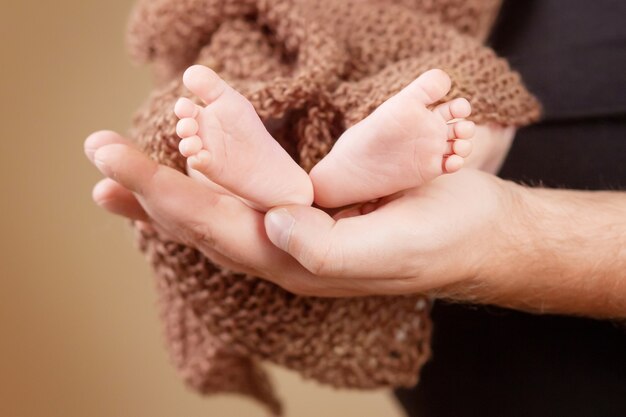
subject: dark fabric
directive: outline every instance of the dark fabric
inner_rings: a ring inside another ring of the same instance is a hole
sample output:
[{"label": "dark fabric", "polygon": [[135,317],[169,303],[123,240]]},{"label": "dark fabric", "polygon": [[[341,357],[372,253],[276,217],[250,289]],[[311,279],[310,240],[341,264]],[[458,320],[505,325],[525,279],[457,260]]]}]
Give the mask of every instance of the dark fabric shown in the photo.
[{"label": "dark fabric", "polygon": [[423,368],[421,381],[416,390],[398,390],[397,395],[412,417],[466,417],[531,417],[536,416],[599,417],[626,417],[626,336],[624,329],[608,322],[552,316],[539,317],[506,310],[482,307],[474,309],[458,305],[436,304],[433,313],[434,326],[433,359]]},{"label": "dark fabric", "polygon": [[491,46],[502,56],[506,57],[512,67],[520,72],[528,88],[540,98],[544,107],[544,120],[621,116],[626,114],[626,0],[531,0],[517,1],[511,0],[505,2],[491,39]]},{"label": "dark fabric", "polygon": [[[397,391],[397,395],[411,417],[515,416],[626,417],[626,329],[612,323],[571,317],[531,315],[493,307],[477,307],[437,303],[434,309],[433,359],[424,367],[420,384],[414,389]],[[520,71],[530,90],[540,98],[545,108],[544,121],[519,131],[513,147],[501,173],[504,178],[552,187],[582,189],[626,189],[626,0],[555,0],[511,1],[505,4],[491,42],[498,53],[508,58],[514,68]]]},{"label": "dark fabric", "polygon": [[541,185],[546,187],[597,190],[626,190],[626,117],[596,118],[581,120],[545,122],[519,130],[510,153],[500,173],[503,178],[520,181],[532,185]]}]

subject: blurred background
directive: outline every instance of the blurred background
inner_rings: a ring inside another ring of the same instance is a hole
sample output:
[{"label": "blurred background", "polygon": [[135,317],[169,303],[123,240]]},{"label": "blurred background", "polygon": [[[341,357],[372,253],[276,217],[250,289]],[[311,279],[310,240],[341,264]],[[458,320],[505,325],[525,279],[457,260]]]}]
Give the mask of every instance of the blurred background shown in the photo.
[{"label": "blurred background", "polygon": [[[147,69],[133,68],[125,54],[124,31],[132,0],[85,1],[69,0],[49,1],[1,0],[0,25],[0,117],[0,214],[0,417],[198,416],[264,416],[266,411],[249,400],[234,396],[202,398],[186,390],[171,367],[163,345],[150,270],[134,247],[130,230],[125,221],[106,215],[91,202],[90,192],[99,175],[83,156],[82,142],[90,132],[104,128],[125,132],[133,113],[152,87]],[[288,416],[401,416],[389,393],[337,391],[309,382],[292,373],[272,367],[274,379]]]}]

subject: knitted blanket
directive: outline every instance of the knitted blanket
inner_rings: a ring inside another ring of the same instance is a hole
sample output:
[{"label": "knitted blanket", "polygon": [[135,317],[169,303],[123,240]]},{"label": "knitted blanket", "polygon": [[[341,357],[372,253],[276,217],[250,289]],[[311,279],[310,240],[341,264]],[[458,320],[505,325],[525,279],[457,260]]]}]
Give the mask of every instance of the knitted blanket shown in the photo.
[{"label": "knitted blanket", "polygon": [[[195,62],[213,68],[251,101],[265,123],[282,120],[272,134],[304,169],[309,170],[328,152],[343,131],[360,120],[426,70],[440,67],[450,74],[454,85],[446,100],[462,96],[472,101],[474,122],[521,126],[539,118],[539,104],[525,89],[518,75],[490,49],[482,45],[498,12],[500,0],[139,0],[130,21],[128,41],[135,60],[153,63],[159,86],[135,119],[131,136],[150,157],[185,173],[185,160],[177,151],[176,118],[172,110],[177,97],[190,95],[181,84],[181,72]],[[298,372],[304,376],[332,386],[363,389],[415,385],[420,368],[428,358],[431,326],[429,316],[430,300],[423,296],[326,299],[295,296],[269,282],[220,268],[194,248],[171,242],[153,232],[136,228],[140,248],[149,258],[156,274],[167,341],[174,362],[187,384],[202,393],[236,392],[255,397],[279,415],[281,406],[259,361],[267,360]]]}]

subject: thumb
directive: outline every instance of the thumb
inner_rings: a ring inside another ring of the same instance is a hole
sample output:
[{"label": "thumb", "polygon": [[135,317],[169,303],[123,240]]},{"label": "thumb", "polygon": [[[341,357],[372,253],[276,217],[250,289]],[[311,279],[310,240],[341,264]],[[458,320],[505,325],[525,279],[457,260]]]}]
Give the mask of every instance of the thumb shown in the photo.
[{"label": "thumb", "polygon": [[266,233],[273,244],[291,255],[303,266],[315,275],[327,277],[342,278],[366,277],[375,278],[379,275],[386,275],[381,269],[386,263],[382,261],[388,255],[389,227],[373,220],[371,216],[358,216],[336,220],[322,210],[306,206],[287,206],[274,209],[267,213],[265,219]]},{"label": "thumb", "polygon": [[306,268],[317,275],[325,275],[326,269],[331,267],[333,256],[330,249],[335,243],[332,233],[337,223],[334,219],[324,212],[318,209],[306,206],[288,206],[273,209],[266,214],[265,219],[266,232],[270,240],[274,245],[290,254],[300,262]]},{"label": "thumb", "polygon": [[265,217],[265,225],[268,236],[274,245],[285,251],[290,252],[300,248],[301,245],[310,245],[315,241],[322,239],[335,225],[336,221],[325,212],[309,206],[295,206],[290,206],[275,208],[269,211]]}]

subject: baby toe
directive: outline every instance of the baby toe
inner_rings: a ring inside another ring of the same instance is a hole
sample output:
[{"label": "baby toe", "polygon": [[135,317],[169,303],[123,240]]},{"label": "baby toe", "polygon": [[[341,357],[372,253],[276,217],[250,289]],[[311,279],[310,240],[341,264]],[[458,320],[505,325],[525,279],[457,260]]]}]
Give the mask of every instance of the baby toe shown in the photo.
[{"label": "baby toe", "polygon": [[182,155],[188,158],[198,153],[202,148],[203,144],[201,138],[197,136],[192,136],[184,139],[180,141],[179,146],[179,150]]},{"label": "baby toe", "polygon": [[450,111],[453,119],[460,118],[465,118],[471,116],[471,104],[467,99],[463,98],[459,98],[454,100],[450,103]]},{"label": "baby toe", "polygon": [[195,118],[198,113],[198,109],[197,105],[187,98],[182,97],[178,100],[175,105],[174,110],[175,114],[181,119],[190,118]]},{"label": "baby toe", "polygon": [[448,74],[442,70],[438,69],[434,69],[427,71],[421,75],[404,90],[412,93],[425,105],[430,105],[442,99],[449,91],[451,87],[451,80]]},{"label": "baby toe", "polygon": [[475,126],[474,122],[465,120],[454,123],[448,125],[448,139],[452,140],[455,139],[469,139],[473,137],[475,133]]},{"label": "baby toe", "polygon": [[183,82],[190,91],[201,99],[208,105],[218,99],[228,88],[228,86],[214,71],[207,67],[200,65],[194,65],[186,70],[183,76]]},{"label": "baby toe", "polygon": [[209,170],[211,159],[211,154],[207,151],[203,149],[196,154],[192,156],[188,159],[188,163],[191,168],[196,170],[206,175]]},{"label": "baby toe", "polygon": [[446,173],[453,173],[459,171],[463,167],[464,163],[464,159],[458,155],[454,154],[444,158],[443,164],[443,171]]},{"label": "baby toe", "polygon": [[468,100],[464,98],[459,98],[453,100],[449,102],[443,103],[439,105],[435,108],[435,112],[439,113],[443,119],[447,122],[455,119],[467,117],[471,115],[471,106]]},{"label": "baby toe", "polygon": [[471,154],[473,147],[472,142],[467,140],[455,140],[452,145],[453,153],[463,158],[467,158]]},{"label": "baby toe", "polygon": [[177,135],[181,138],[185,138],[196,135],[198,133],[199,127],[198,123],[195,119],[191,118],[184,118],[177,123],[176,130]]}]

